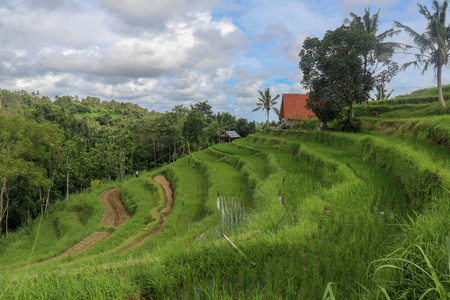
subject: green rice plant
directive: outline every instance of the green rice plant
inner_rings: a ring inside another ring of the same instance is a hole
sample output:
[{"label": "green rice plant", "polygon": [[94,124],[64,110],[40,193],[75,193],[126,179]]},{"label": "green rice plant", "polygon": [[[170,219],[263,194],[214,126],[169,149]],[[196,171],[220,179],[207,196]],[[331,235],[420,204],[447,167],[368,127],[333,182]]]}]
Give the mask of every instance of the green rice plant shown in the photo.
[{"label": "green rice plant", "polygon": [[[437,299],[435,298],[446,300],[450,295],[450,291],[445,288],[442,280],[448,283],[448,279],[444,279],[439,276],[429,258],[420,245],[414,245],[419,252],[419,255],[413,254],[415,249],[406,249],[397,257],[397,253],[395,252],[389,257],[380,261],[384,263],[375,270],[375,275],[379,272],[386,268],[398,269],[403,273],[400,283],[395,282],[396,288],[404,290],[403,284],[411,286],[407,289],[406,294],[420,296],[420,299],[426,298]],[[422,264],[425,261],[426,267],[414,262],[417,260],[422,260]],[[410,259],[402,257],[409,257],[412,255],[415,257]]]},{"label": "green rice plant", "polygon": [[[131,296],[145,298],[171,299],[276,298],[299,299],[332,299],[336,297],[350,299],[400,297],[415,275],[399,280],[401,273],[398,268],[380,268],[373,277],[367,275],[367,268],[372,260],[371,276],[380,265],[380,259],[400,245],[414,253],[404,259],[411,259],[431,276],[424,275],[431,288],[424,298],[437,296],[441,287],[448,293],[450,247],[444,237],[449,235],[450,221],[448,199],[443,197],[446,184],[425,192],[413,184],[427,188],[436,174],[442,185],[446,179],[445,157],[435,151],[409,141],[400,143],[397,139],[363,135],[267,130],[265,134],[259,134],[205,151],[196,152],[139,179],[126,180],[122,183],[123,201],[133,218],[115,230],[112,236],[85,253],[71,256],[54,263],[32,266],[24,273],[24,284],[21,291],[14,271],[9,267],[1,272],[0,286],[9,286],[7,290],[0,289],[5,298],[23,298],[126,299]],[[157,174],[166,174],[174,189],[175,197],[172,212],[165,216],[164,229],[134,247],[130,246],[144,230],[155,228],[161,221],[158,212],[164,201],[162,189],[150,179]],[[47,223],[55,238],[57,228],[62,236],[70,229],[63,223],[67,216],[77,226],[84,226],[80,216],[92,205],[88,197],[79,201],[62,205]],[[226,230],[228,236],[247,257],[242,256],[219,235],[220,230]],[[216,227],[222,218],[221,207],[226,207],[226,218],[234,225],[227,228]],[[15,251],[0,238],[0,251],[7,248],[10,254]],[[414,176],[427,175],[431,176],[418,183],[414,181]],[[412,200],[425,202],[419,213]],[[85,224],[90,224],[98,215],[93,213]],[[242,206],[245,218],[239,217]],[[18,234],[16,247],[21,248]],[[433,266],[436,276],[430,270],[429,265]],[[441,286],[435,284],[436,277]],[[94,194],[92,204],[97,200]]]},{"label": "green rice plant", "polygon": [[333,147],[339,146],[353,154],[358,156],[379,166],[386,168],[398,177],[404,185],[406,190],[411,198],[416,198],[417,202],[429,200],[434,189],[443,190],[438,186],[450,187],[450,176],[447,172],[435,164],[427,154],[412,150],[405,146],[392,143],[377,137],[358,135],[348,135],[336,133],[328,133],[324,134],[319,132],[314,135],[314,140]]},{"label": "green rice plant", "polygon": [[367,119],[363,121],[366,131],[375,133],[381,135],[393,135],[405,138],[411,138],[421,141],[420,145],[427,141],[441,146],[448,151],[450,148],[450,116],[444,116],[420,118],[396,119]]},{"label": "green rice plant", "polygon": [[114,270],[90,270],[86,272],[77,274],[54,274],[43,276],[38,280],[34,279],[27,280],[26,284],[26,288],[16,288],[16,283],[13,284],[14,289],[10,289],[0,295],[3,299],[121,299],[138,294],[136,286],[129,285],[122,280],[124,273],[120,273]]},{"label": "green rice plant", "polygon": [[[32,222],[27,226],[14,233],[10,234],[6,237],[1,239],[0,248],[0,265],[4,266],[6,265],[17,266],[21,265],[28,260],[31,249],[35,246],[34,242],[37,238],[37,242],[31,262],[47,259],[60,253],[78,242],[84,237],[97,229],[102,213],[102,207],[97,199],[97,195],[101,193],[106,187],[111,188],[114,184],[109,184],[90,193],[70,196],[68,201],[53,204],[43,218]],[[39,232],[36,228],[40,228]]]},{"label": "green rice plant", "polygon": [[332,282],[328,282],[330,283],[327,283],[327,286],[322,297],[322,300],[334,300],[336,299],[334,295],[333,287],[333,283]]},{"label": "green rice plant", "polygon": [[229,157],[224,160],[237,168],[242,172],[253,172],[254,176],[256,176],[261,179],[265,179],[270,173],[274,172],[273,167],[274,167],[269,160],[269,158],[265,152],[257,151],[256,149],[247,147],[236,143],[230,144],[221,144],[214,146],[214,150],[222,152],[227,154],[233,157]]},{"label": "green rice plant", "polygon": [[392,253],[383,258],[373,262],[372,267],[374,278],[379,287],[385,289],[384,294],[388,295],[393,299],[411,297],[426,299],[447,299],[450,291],[450,276],[449,257],[450,246],[448,241],[450,221],[449,193],[432,200],[434,201],[428,204],[425,211],[414,219],[410,218],[402,227],[402,242],[400,247],[396,247]]}]

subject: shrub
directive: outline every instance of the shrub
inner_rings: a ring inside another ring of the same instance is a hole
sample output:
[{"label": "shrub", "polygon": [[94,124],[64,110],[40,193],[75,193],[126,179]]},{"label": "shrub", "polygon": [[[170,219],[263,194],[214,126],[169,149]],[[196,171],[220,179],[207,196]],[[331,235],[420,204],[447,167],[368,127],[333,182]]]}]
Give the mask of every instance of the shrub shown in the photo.
[{"label": "shrub", "polygon": [[362,123],[360,119],[353,118],[353,124],[350,124],[348,120],[349,119],[341,119],[336,121],[332,123],[332,125],[336,130],[344,132],[351,132],[355,133],[357,132],[361,132],[362,128]]}]

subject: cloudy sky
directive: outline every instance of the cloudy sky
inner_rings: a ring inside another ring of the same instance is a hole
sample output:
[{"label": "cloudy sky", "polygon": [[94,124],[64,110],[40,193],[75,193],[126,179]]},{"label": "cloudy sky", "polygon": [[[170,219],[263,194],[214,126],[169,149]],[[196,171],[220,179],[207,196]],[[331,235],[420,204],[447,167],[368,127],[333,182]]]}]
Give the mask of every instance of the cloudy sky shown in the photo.
[{"label": "cloudy sky", "polygon": [[[236,116],[258,121],[266,120],[263,112],[251,112],[257,101],[258,91],[270,86],[272,95],[287,93],[304,93],[300,83],[302,75],[298,67],[298,54],[305,38],[309,36],[322,38],[326,30],[338,28],[351,11],[361,16],[368,6],[373,13],[380,9],[380,32],[392,27],[394,19],[420,32],[424,30],[425,23],[418,11],[416,1],[389,0],[215,0],[0,0],[0,89],[36,91],[53,99],[55,95],[97,96],[102,99],[136,103],[150,110],[164,112],[179,104],[187,105],[206,100],[212,105],[214,112],[228,112]],[[408,93],[415,89],[434,86],[435,78],[432,70],[421,76],[419,71],[412,68],[398,74],[387,87],[394,90],[394,95]],[[443,84],[450,82],[450,70],[445,67],[443,75]],[[395,39],[410,44],[409,36],[402,34]],[[405,61],[405,54],[395,57],[400,61]],[[431,6],[431,1],[424,0],[419,3]]]}]

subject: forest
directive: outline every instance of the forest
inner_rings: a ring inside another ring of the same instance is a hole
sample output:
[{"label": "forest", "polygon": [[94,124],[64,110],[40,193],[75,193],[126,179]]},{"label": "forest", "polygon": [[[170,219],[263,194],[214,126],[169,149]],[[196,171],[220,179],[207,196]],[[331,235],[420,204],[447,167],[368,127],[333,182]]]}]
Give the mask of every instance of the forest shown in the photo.
[{"label": "forest", "polygon": [[0,216],[4,216],[0,224],[0,235],[5,234],[37,216],[41,211],[46,212],[50,204],[66,198],[71,193],[82,192],[99,180],[109,181],[123,178],[139,170],[150,170],[176,160],[194,150],[201,149],[219,142],[218,135],[224,130],[235,130],[243,137],[256,132],[256,123],[225,113],[213,113],[212,108],[207,101],[199,102],[189,107],[178,105],[169,112],[162,113],[148,110],[135,104],[114,101],[104,101],[96,97],[88,97],[81,99],[76,96],[56,96],[54,101],[36,92],[0,90],[0,175],[1,181],[0,204]]}]

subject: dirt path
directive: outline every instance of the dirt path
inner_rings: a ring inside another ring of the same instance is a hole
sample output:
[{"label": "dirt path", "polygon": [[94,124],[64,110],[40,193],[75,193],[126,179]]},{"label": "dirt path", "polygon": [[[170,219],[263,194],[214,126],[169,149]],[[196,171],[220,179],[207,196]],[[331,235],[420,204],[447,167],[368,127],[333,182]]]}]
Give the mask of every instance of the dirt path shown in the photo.
[{"label": "dirt path", "polygon": [[171,184],[165,176],[158,175],[152,179],[157,183],[163,188],[165,195],[166,199],[166,203],[165,208],[160,211],[161,214],[170,214],[173,206],[173,191],[171,187]]},{"label": "dirt path", "polygon": [[[121,225],[131,217],[123,205],[121,199],[121,188],[114,188],[104,192],[98,196],[98,199],[101,203],[104,209],[102,217],[98,227],[117,227]],[[63,257],[76,254],[87,250],[94,245],[104,239],[110,236],[113,233],[106,231],[95,231],[84,238],[79,242],[62,253],[58,255],[38,263],[43,263]]]},{"label": "dirt path", "polygon": [[157,183],[163,188],[165,196],[165,207],[158,212],[162,214],[160,218],[161,220],[157,227],[138,239],[136,241],[132,247],[128,247],[122,251],[125,252],[141,244],[145,241],[159,233],[163,231],[165,223],[167,218],[167,214],[170,214],[172,210],[174,199],[173,195],[173,191],[171,187],[171,184],[165,176],[159,175],[152,179]]},{"label": "dirt path", "polygon": [[[121,199],[121,188],[114,188],[104,192],[97,197],[102,204],[104,211],[98,227],[118,227],[131,217],[123,205]],[[161,220],[157,227],[138,239],[133,245],[122,250],[122,252],[126,252],[131,249],[142,243],[146,240],[161,232],[164,228],[165,223],[167,218],[167,214],[171,213],[174,199],[171,184],[165,176],[158,175],[152,179],[163,188],[165,196],[165,207],[159,211]],[[36,264],[40,264],[63,257],[76,254],[85,251],[103,239],[108,237],[113,233],[105,231],[95,231],[64,252],[46,260],[35,263]]]},{"label": "dirt path", "polygon": [[109,227],[117,227],[121,225],[131,217],[123,205],[121,198],[121,188],[114,188],[100,194],[98,198],[103,206],[104,210],[102,218],[98,226]]}]

